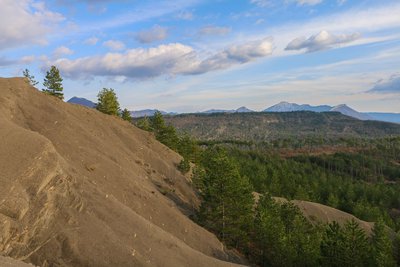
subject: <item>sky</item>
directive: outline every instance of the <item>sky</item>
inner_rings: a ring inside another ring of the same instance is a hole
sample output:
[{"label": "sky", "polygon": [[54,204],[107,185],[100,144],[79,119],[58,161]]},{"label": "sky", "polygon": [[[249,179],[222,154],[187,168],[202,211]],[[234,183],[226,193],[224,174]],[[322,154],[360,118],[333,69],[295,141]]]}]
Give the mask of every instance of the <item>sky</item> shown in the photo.
[{"label": "sky", "polygon": [[214,108],[223,109],[235,109],[242,106],[258,111],[282,101],[316,105],[326,104],[331,105],[346,104],[359,111],[390,112],[400,112],[400,0],[394,0],[164,0],[17,0],[0,0],[0,77],[22,76],[23,69],[28,69],[39,83],[38,89],[42,89],[43,77],[53,64],[58,68],[63,78],[65,100],[74,96],[83,97],[96,102],[98,92],[103,88],[112,88],[116,91],[121,107],[136,110],[151,108],[176,112],[195,112]]}]

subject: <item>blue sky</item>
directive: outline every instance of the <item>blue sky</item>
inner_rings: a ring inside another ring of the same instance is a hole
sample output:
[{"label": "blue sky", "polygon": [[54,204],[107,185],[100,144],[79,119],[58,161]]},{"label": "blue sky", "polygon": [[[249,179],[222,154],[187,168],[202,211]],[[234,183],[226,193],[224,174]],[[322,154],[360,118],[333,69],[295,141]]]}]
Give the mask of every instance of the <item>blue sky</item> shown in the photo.
[{"label": "blue sky", "polygon": [[256,110],[261,110],[281,101],[301,103],[335,105],[345,103],[360,111],[400,112],[400,1],[394,0],[211,0],[140,1],[136,0],[54,0],[50,1],[24,0],[0,0],[0,77],[22,76],[22,70],[28,68],[38,81],[42,82],[45,72],[53,64],[59,68],[64,79],[64,97],[81,96],[96,102],[96,95],[103,87],[114,88],[118,95],[121,106],[133,110],[155,108],[168,111],[191,112],[215,108],[231,109],[243,106]]}]

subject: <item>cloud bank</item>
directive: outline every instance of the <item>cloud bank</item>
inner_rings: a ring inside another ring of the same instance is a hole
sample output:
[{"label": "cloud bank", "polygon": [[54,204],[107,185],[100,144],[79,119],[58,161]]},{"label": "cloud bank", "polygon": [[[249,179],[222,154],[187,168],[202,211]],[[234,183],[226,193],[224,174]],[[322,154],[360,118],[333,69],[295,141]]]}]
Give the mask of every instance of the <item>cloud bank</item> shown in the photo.
[{"label": "cloud bank", "polygon": [[142,31],[137,33],[135,39],[139,42],[143,44],[146,44],[154,42],[163,40],[167,38],[168,34],[167,28],[159,26],[160,25],[155,25],[154,27],[149,30]]},{"label": "cloud bank", "polygon": [[293,40],[288,44],[285,50],[301,50],[305,49],[307,53],[308,52],[314,52],[318,51],[332,48],[341,44],[349,43],[360,38],[360,33],[346,34],[334,35],[327,31],[323,30],[317,34],[312,36],[308,38],[304,37],[300,37]]},{"label": "cloud bank", "polygon": [[47,44],[46,36],[54,30],[55,25],[56,25],[65,19],[61,14],[49,11],[42,2],[35,2],[28,0],[1,0],[0,17],[0,50],[4,49],[13,48],[20,46],[32,44]]},{"label": "cloud bank", "polygon": [[272,41],[268,38],[250,42],[243,44],[231,46],[206,58],[201,59],[199,53],[191,47],[178,43],[173,43],[150,48],[141,48],[131,49],[121,53],[108,53],[104,55],[85,57],[72,60],[64,58],[46,62],[45,66],[56,65],[65,76],[72,79],[88,79],[95,76],[116,77],[124,76],[131,79],[148,79],[161,76],[192,75],[205,73],[216,70],[226,69],[235,65],[244,64],[267,56],[271,54],[273,49]]},{"label": "cloud bank", "polygon": [[231,30],[231,28],[227,27],[209,26],[204,26],[206,27],[202,27],[199,31],[199,34],[202,35],[224,35],[228,34]]},{"label": "cloud bank", "polygon": [[384,93],[382,94],[389,93],[400,93],[400,74],[395,74],[390,77],[388,78],[390,79],[382,80],[378,81],[373,88],[367,91],[367,92],[376,93]]}]

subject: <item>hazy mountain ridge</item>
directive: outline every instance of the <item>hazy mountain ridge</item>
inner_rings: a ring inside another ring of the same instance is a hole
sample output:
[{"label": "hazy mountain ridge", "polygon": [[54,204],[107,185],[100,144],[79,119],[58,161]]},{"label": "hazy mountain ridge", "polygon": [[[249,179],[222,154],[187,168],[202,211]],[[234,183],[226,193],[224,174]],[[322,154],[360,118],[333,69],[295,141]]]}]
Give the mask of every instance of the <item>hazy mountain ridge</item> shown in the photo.
[{"label": "hazy mountain ridge", "polygon": [[354,137],[380,137],[400,134],[400,125],[386,122],[364,120],[359,120],[342,114],[338,112],[325,112],[298,111],[294,112],[266,112],[244,113],[225,113],[203,114],[182,114],[174,116],[166,116],[166,121],[176,127],[179,131],[188,133],[200,140],[244,140],[256,142],[260,142],[273,140],[281,138],[295,138],[318,137],[323,136],[329,138]]},{"label": "hazy mountain ridge", "polygon": [[[283,101],[259,112],[290,112],[301,111],[326,112],[339,112],[345,115],[362,120],[375,120],[396,123],[400,123],[400,113],[389,113],[369,112],[363,113],[355,110],[345,104],[341,104],[336,106],[322,105],[314,106],[307,104],[301,104],[291,103]],[[173,115],[184,114],[186,113],[168,112],[156,109],[146,109],[140,110],[130,111],[132,118],[148,117],[153,116],[155,112],[160,111],[164,115]],[[244,106],[234,109],[229,110],[223,109],[211,109],[195,113],[205,114],[222,113],[245,113],[258,112],[250,109]],[[94,109],[95,103],[84,98],[73,97],[66,102],[78,104],[92,108]]]},{"label": "hazy mountain ridge", "polygon": [[85,98],[82,98],[74,96],[75,97],[73,97],[67,101],[67,103],[71,103],[80,105],[85,106],[90,108],[94,108],[96,104],[96,103],[93,102]]},{"label": "hazy mountain ridge", "polygon": [[267,112],[282,112],[301,111],[305,111],[324,112],[329,111],[333,108],[330,106],[326,105],[312,106],[308,104],[302,104],[300,105],[295,103],[291,103],[283,101],[264,110],[262,111]]}]

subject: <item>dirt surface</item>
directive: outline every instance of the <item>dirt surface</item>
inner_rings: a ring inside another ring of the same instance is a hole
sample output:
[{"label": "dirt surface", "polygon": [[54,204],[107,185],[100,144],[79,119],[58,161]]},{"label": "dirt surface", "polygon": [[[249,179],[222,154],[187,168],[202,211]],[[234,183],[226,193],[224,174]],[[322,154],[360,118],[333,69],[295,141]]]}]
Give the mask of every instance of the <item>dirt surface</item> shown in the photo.
[{"label": "dirt surface", "polygon": [[[367,232],[365,233],[371,234],[374,223],[372,222],[367,222],[359,219],[353,215],[339,210],[325,205],[313,202],[298,200],[292,200],[291,202],[297,206],[301,210],[305,217],[306,217],[313,223],[331,223],[335,221],[342,225],[349,221],[353,219],[358,222],[361,228],[362,228]],[[284,198],[278,197],[274,197],[275,200],[279,202],[287,202],[288,200]]]},{"label": "dirt surface", "polygon": [[176,166],[182,158],[155,140],[151,134],[140,130],[125,121],[82,106],[66,103],[54,97],[46,95],[31,86],[22,78],[0,79],[0,255],[43,266],[233,266],[227,261],[240,260],[226,251],[215,236],[193,222],[187,217],[199,203],[187,179],[177,171]]},{"label": "dirt surface", "polygon": [[33,265],[29,264],[19,261],[15,260],[11,258],[5,257],[0,256],[0,266],[3,267],[34,267]]}]

